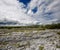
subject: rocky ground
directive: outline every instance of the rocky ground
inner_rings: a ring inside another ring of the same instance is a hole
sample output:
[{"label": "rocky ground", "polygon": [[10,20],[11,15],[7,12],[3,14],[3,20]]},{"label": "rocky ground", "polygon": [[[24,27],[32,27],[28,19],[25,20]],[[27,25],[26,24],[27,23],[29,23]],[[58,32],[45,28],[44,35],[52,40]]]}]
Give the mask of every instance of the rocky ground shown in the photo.
[{"label": "rocky ground", "polygon": [[40,31],[35,31],[29,32],[31,31],[27,32],[16,32],[4,33],[0,32],[0,50],[60,50],[60,34],[57,33],[60,33],[60,30],[42,30]]}]

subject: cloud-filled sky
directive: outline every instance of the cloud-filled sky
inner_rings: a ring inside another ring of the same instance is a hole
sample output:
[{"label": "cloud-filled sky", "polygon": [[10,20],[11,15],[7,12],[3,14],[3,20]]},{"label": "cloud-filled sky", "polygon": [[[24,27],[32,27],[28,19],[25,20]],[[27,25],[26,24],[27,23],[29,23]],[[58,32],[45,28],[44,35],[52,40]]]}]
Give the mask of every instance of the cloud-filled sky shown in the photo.
[{"label": "cloud-filled sky", "polygon": [[20,23],[25,23],[29,24],[30,23],[34,23],[34,24],[38,22],[41,24],[42,22],[44,24],[49,23],[53,23],[51,22],[56,21],[60,22],[60,0],[0,0],[0,21],[2,21],[6,19],[7,21],[11,21],[9,20],[14,21],[18,21]]}]

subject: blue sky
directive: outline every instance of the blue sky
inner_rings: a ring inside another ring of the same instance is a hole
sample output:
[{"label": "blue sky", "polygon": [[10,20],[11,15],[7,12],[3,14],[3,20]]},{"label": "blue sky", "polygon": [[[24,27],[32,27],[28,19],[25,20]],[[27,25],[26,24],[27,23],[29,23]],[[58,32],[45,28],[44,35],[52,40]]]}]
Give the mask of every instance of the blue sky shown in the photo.
[{"label": "blue sky", "polygon": [[27,6],[28,4],[28,2],[29,4],[31,0],[18,0],[18,1],[23,3],[23,4]]},{"label": "blue sky", "polygon": [[[17,0],[20,2],[24,4],[25,5],[25,9],[31,1],[32,0]],[[37,11],[37,7],[36,7],[32,9],[33,13],[36,13]]]},{"label": "blue sky", "polygon": [[55,22],[57,21],[60,22],[60,0],[0,0],[0,21],[3,21],[3,23],[5,19],[8,21],[16,21],[20,23],[28,24],[32,24],[30,23],[35,24],[38,22],[43,24]]}]

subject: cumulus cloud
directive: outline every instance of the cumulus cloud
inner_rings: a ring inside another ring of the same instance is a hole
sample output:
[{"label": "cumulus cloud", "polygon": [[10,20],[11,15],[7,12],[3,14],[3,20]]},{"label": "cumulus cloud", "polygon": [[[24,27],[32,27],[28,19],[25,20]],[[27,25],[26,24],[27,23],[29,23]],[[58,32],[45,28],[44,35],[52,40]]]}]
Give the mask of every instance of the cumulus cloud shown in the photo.
[{"label": "cumulus cloud", "polygon": [[[36,7],[38,8],[37,12],[32,14],[31,15],[38,21],[40,21],[42,23],[50,23],[48,22],[52,23],[53,21],[60,20],[60,0],[32,0],[30,4],[28,5],[30,9],[29,11],[27,12],[29,13],[30,10],[30,12],[31,13],[34,11],[31,11],[33,9]],[[34,4],[33,5],[33,3],[34,3]]]},{"label": "cumulus cloud", "polygon": [[17,0],[0,0],[0,20],[6,19],[7,20],[13,20],[17,21],[21,23],[30,23],[36,20],[33,19],[33,18],[26,14],[25,13],[26,9],[22,8],[24,6],[21,2],[20,4]]},{"label": "cumulus cloud", "polygon": [[25,8],[25,4],[22,3],[24,2],[19,2],[19,0],[0,0],[0,20],[5,20],[3,19],[14,21],[12,20],[17,21],[20,23],[23,23],[28,24],[32,23],[36,24],[36,22],[43,23],[43,24],[48,23],[52,23],[54,21],[60,21],[60,0],[31,0]]}]

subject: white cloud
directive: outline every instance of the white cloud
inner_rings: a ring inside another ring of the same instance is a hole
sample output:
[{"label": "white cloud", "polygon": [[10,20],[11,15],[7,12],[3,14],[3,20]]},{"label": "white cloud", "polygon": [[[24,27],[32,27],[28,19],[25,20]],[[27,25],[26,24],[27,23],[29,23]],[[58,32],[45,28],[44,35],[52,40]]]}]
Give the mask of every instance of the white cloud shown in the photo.
[{"label": "white cloud", "polygon": [[6,19],[4,18],[11,20],[16,20],[20,22],[21,23],[30,23],[34,21],[34,19],[26,14],[25,13],[26,10],[21,7],[24,5],[20,4],[17,0],[0,0],[0,19]]},{"label": "white cloud", "polygon": [[53,22],[53,19],[55,21],[56,20],[60,20],[60,0],[32,0],[30,4],[28,5],[30,9],[28,12],[31,11],[31,13],[33,12],[31,10],[35,7],[38,7],[38,11],[35,13],[31,15],[36,19],[36,20],[41,22],[42,23],[46,23]]},{"label": "white cloud", "polygon": [[[19,21],[21,23],[35,23],[37,21],[41,23],[48,23],[56,20],[60,20],[60,0],[30,0],[32,1],[28,4],[27,8],[23,8],[25,5],[23,3],[19,3],[19,1],[15,0],[0,0],[0,20],[4,20],[6,18],[8,20],[12,20]],[[38,9],[36,13],[33,13],[32,8],[33,10],[36,6],[37,8]],[[53,13],[49,15],[48,13],[50,13],[51,12]],[[51,18],[53,19],[48,19]],[[27,13],[26,14],[26,12],[27,12]]]}]

